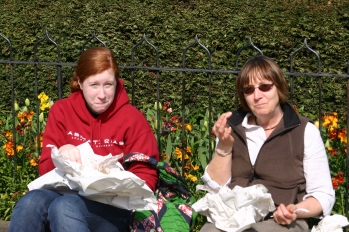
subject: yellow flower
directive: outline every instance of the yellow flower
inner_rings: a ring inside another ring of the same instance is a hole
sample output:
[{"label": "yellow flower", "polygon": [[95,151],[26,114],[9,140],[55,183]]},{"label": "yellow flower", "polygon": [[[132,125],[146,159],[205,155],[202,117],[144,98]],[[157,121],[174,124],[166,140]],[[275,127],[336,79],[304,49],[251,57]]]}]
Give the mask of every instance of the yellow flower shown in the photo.
[{"label": "yellow flower", "polygon": [[3,147],[5,149],[7,157],[9,158],[13,156],[14,155],[14,151],[13,146],[14,148],[14,143],[12,141],[8,141],[7,143],[6,141],[6,145],[5,143]]},{"label": "yellow flower", "polygon": [[33,166],[37,166],[37,162],[33,159],[30,160],[30,165]]},{"label": "yellow flower", "polygon": [[193,128],[192,124],[185,124],[185,130],[192,131],[192,126]]},{"label": "yellow flower", "polygon": [[193,176],[189,179],[193,182],[196,182],[197,181],[197,177],[196,176]]},{"label": "yellow flower", "polygon": [[8,138],[12,138],[13,134],[11,131],[6,131],[5,137],[6,136]]},{"label": "yellow flower", "polygon": [[345,128],[342,128],[338,130],[337,134],[338,134],[337,136],[340,140],[341,142],[346,144],[347,142],[347,132]]},{"label": "yellow flower", "polygon": [[187,153],[192,156],[191,146],[190,148],[189,145],[186,149],[186,153]]},{"label": "yellow flower", "polygon": [[199,169],[199,166],[195,165],[195,166],[191,164],[192,169],[195,171]]},{"label": "yellow flower", "polygon": [[184,173],[186,174],[184,174],[186,178],[193,182],[196,182],[197,181],[197,177],[192,175],[193,174]]},{"label": "yellow flower", "polygon": [[175,150],[175,151],[177,158],[178,159],[182,160],[182,153],[180,148],[176,147]]},{"label": "yellow flower", "polygon": [[32,120],[33,115],[35,114],[34,111],[31,110],[27,115],[27,119],[30,120]]},{"label": "yellow flower", "polygon": [[19,119],[23,119],[23,117],[24,117],[22,112],[19,112],[17,115],[17,116]]},{"label": "yellow flower", "polygon": [[48,99],[48,96],[43,92],[42,92],[38,95],[38,99],[41,99],[39,100],[44,99],[46,99],[44,98]]},{"label": "yellow flower", "polygon": [[40,104],[40,108],[42,112],[43,111],[47,108],[50,108],[50,104],[48,102],[44,102]]},{"label": "yellow flower", "polygon": [[18,152],[22,150],[23,148],[23,146],[22,145],[18,145],[16,148],[17,153]]},{"label": "yellow flower", "polygon": [[331,128],[331,127],[336,128],[338,127],[338,121],[337,114],[338,113],[334,112],[326,116],[326,114],[323,118],[323,122],[322,124],[324,127]]},{"label": "yellow flower", "polygon": [[[177,158],[177,159],[182,160],[182,153],[181,148],[176,147],[175,151]],[[189,159],[189,157],[186,153],[184,156],[184,159]],[[187,150],[189,148],[190,150],[190,147],[187,147]]]}]

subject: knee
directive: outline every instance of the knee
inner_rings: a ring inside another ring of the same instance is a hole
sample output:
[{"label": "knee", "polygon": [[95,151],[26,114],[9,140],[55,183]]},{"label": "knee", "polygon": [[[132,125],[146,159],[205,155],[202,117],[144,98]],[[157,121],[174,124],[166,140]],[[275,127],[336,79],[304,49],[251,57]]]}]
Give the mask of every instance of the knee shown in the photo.
[{"label": "knee", "polygon": [[38,190],[33,190],[28,192],[17,202],[16,207],[17,208],[21,208],[21,210],[31,210],[43,207],[48,207],[54,199],[60,196],[59,194],[49,190],[40,189]]},{"label": "knee", "polygon": [[55,215],[62,214],[62,212],[72,212],[76,210],[81,210],[81,207],[83,207],[83,204],[81,204],[81,198],[77,195],[72,195],[74,194],[70,195],[65,195],[54,200],[51,204],[48,211],[49,215]]}]

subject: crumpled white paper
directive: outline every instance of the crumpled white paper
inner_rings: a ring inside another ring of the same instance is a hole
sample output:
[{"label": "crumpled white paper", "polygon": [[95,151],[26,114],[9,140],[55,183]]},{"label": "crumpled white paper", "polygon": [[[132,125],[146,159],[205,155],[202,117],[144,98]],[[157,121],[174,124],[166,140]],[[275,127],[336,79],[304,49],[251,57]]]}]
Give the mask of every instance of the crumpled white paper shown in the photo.
[{"label": "crumpled white paper", "polygon": [[336,214],[332,215],[328,215],[323,218],[317,225],[312,228],[311,232],[341,232],[344,230],[341,228],[349,225],[348,219],[345,216]]},{"label": "crumpled white paper", "polygon": [[118,161],[122,154],[115,156],[110,155],[105,156],[95,155],[88,141],[76,147],[80,150],[82,164],[74,162],[63,157],[54,145],[47,145],[52,148],[51,152],[51,156],[56,168],[31,182],[28,186],[29,190],[38,189],[52,189],[64,193],[76,193],[90,199],[117,207],[130,210],[137,209],[157,209],[157,202],[153,192],[145,183],[146,182],[129,171],[125,171],[123,167]]},{"label": "crumpled white paper", "polygon": [[258,222],[270,212],[275,210],[275,206],[270,194],[265,186],[259,184],[244,188],[237,186],[231,189],[226,185],[221,187],[219,191],[211,189],[207,186],[198,185],[196,190],[205,190],[209,192],[202,198],[192,205],[193,209],[200,214],[206,216],[208,221],[214,224],[216,228],[224,231],[233,232],[239,232],[251,227],[252,224]]}]

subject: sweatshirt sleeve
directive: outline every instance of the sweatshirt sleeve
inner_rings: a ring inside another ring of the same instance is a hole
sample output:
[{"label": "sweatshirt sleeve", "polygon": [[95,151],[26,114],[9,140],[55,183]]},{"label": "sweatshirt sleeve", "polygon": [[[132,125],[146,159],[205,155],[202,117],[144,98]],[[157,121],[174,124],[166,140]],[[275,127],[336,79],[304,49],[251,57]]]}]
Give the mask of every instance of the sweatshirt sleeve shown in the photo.
[{"label": "sweatshirt sleeve", "polygon": [[[127,131],[125,138],[125,155],[134,152],[139,152],[152,157],[159,161],[159,154],[155,136],[149,124],[141,113],[137,109],[137,116]],[[156,169],[151,167],[149,164],[140,162],[134,162],[129,166],[128,170],[136,175],[140,178],[146,181],[146,184],[154,191],[155,191],[157,180],[158,182],[158,174]]]},{"label": "sweatshirt sleeve", "polygon": [[51,155],[51,148],[45,147],[49,144],[55,145],[56,147],[60,147],[66,143],[65,139],[65,135],[64,118],[63,112],[61,112],[58,106],[58,102],[51,107],[46,125],[43,140],[43,146],[39,163],[38,167],[40,176],[54,169],[55,167],[52,160]]}]

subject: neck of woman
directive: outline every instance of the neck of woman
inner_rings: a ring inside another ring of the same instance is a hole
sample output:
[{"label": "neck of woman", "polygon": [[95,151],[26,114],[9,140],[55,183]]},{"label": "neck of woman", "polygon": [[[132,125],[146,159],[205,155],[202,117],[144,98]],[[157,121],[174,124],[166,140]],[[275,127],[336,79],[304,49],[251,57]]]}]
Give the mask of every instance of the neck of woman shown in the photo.
[{"label": "neck of woman", "polygon": [[95,118],[96,118],[101,114],[94,112],[96,111],[93,111],[89,105],[85,102],[87,108],[91,115]]},{"label": "neck of woman", "polygon": [[260,126],[266,131],[275,129],[278,124],[283,116],[283,113],[281,109],[279,110],[281,111],[276,112],[273,117],[268,117],[262,118],[264,117],[256,117],[258,116],[254,115],[254,123],[259,126]]}]

